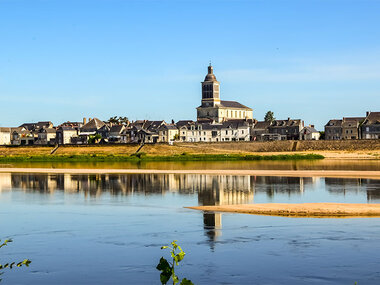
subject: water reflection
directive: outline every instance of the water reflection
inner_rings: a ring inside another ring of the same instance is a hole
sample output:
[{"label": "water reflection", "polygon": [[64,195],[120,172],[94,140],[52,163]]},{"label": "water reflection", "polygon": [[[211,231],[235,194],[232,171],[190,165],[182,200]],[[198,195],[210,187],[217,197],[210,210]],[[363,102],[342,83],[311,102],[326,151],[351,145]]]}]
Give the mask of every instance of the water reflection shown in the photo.
[{"label": "water reflection", "polygon": [[[272,202],[320,202],[324,201],[345,202],[356,202],[365,201],[375,203],[380,201],[380,181],[367,179],[314,178],[280,177],[221,175],[179,174],[105,174],[83,175],[61,174],[34,174],[0,173],[0,193],[14,189],[21,190],[27,192],[35,191],[42,194],[52,194],[57,191],[67,194],[77,194],[96,199],[101,199],[103,195],[107,193],[113,196],[152,195],[163,195],[167,193],[177,193],[181,195],[193,195],[197,197],[199,205],[217,205],[251,203],[255,202],[259,203]],[[204,230],[212,250],[221,233],[222,223],[222,215],[218,213],[203,213]]]}]

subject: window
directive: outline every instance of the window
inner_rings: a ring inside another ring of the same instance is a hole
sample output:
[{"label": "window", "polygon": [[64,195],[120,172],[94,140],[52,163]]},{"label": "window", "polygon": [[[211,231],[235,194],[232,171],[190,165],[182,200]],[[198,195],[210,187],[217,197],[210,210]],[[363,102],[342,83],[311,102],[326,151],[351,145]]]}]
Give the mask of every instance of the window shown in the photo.
[{"label": "window", "polygon": [[244,130],[242,130],[242,134],[244,134]]},{"label": "window", "polygon": [[204,135],[206,135],[206,132],[204,132]]},{"label": "window", "polygon": [[226,130],[226,135],[228,135],[228,130]]}]

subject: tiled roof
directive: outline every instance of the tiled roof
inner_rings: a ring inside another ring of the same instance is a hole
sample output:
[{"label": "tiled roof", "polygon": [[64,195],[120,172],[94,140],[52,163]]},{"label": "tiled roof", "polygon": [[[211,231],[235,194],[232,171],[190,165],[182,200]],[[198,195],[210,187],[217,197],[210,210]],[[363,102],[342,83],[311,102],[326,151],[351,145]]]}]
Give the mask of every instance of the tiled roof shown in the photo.
[{"label": "tiled roof", "polygon": [[0,132],[6,132],[10,133],[11,132],[11,128],[7,127],[0,127]]}]

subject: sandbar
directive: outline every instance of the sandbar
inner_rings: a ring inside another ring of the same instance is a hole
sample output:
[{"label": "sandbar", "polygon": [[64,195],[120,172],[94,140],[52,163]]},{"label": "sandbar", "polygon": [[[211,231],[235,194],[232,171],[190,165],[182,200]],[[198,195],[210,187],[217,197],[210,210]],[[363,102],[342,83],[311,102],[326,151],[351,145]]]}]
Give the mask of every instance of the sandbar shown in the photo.
[{"label": "sandbar", "polygon": [[380,204],[359,204],[337,203],[308,203],[296,204],[274,203],[268,203],[264,204],[251,204],[229,205],[207,206],[186,207],[186,208],[210,212],[224,212],[248,214],[261,215],[308,218],[342,218],[375,217],[380,217]]}]

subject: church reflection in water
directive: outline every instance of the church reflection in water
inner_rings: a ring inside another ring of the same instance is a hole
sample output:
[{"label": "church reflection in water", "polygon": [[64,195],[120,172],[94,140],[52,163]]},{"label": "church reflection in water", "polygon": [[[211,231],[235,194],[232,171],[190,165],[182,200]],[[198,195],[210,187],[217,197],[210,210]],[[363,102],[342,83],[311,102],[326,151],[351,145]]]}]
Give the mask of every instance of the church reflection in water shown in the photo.
[{"label": "church reflection in water", "polygon": [[[0,173],[0,192],[15,189],[25,191],[37,191],[41,193],[51,194],[57,191],[64,191],[64,193],[75,193],[82,194],[86,197],[96,198],[106,193],[113,195],[143,195],[164,194],[168,192],[197,195],[199,205],[217,205],[253,203],[255,194],[264,194],[269,200],[277,195],[286,195],[291,196],[300,195],[324,182],[324,190],[333,195],[359,194],[366,195],[368,202],[375,202],[380,200],[380,180],[359,179],[313,178],[280,177],[221,175],[181,174],[95,174],[91,175],[53,174],[34,174]],[[205,232],[212,245],[221,233],[222,217],[221,213],[204,213],[203,218]]]}]

